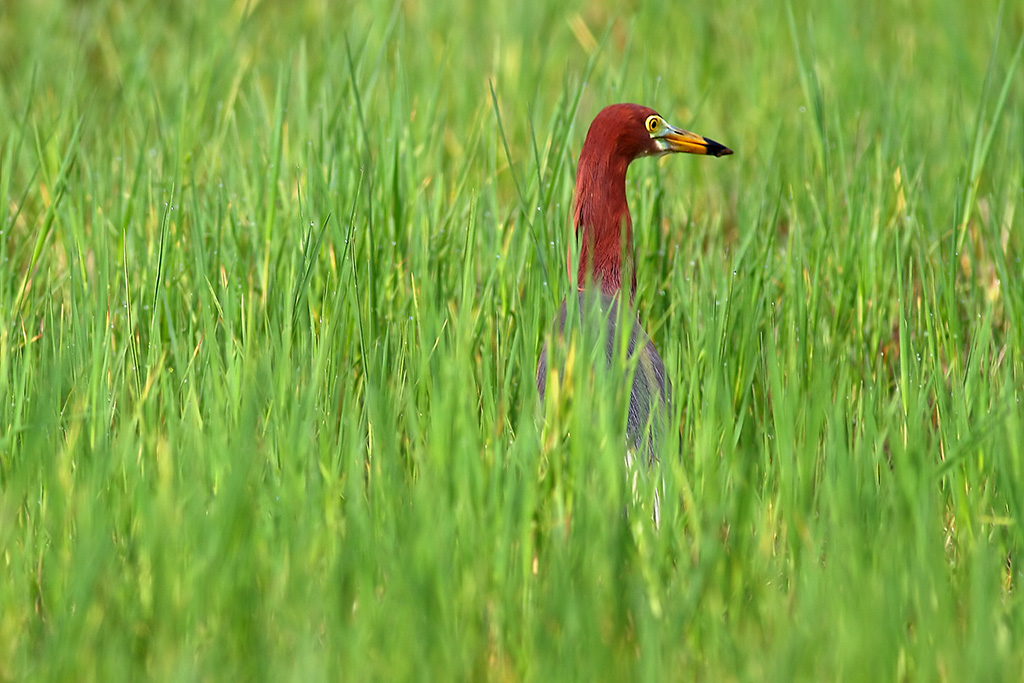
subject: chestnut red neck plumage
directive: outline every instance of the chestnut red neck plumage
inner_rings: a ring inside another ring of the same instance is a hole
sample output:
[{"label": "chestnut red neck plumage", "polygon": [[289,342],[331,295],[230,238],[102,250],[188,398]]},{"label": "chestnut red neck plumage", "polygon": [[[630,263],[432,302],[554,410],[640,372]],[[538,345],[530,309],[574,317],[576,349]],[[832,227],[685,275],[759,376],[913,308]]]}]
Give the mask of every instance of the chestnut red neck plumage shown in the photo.
[{"label": "chestnut red neck plumage", "polygon": [[[717,156],[732,154],[731,150],[717,142],[669,125],[653,109],[635,104],[617,104],[606,107],[596,116],[589,129],[579,158],[574,196],[574,226],[580,253],[576,282],[580,290],[584,289],[590,275],[604,294],[613,296],[621,291],[623,274],[628,273],[630,300],[634,298],[636,287],[631,219],[625,194],[625,179],[629,164],[638,157],[680,152]],[[567,262],[571,278],[572,269],[570,258]]]},{"label": "chestnut red neck plumage", "polygon": [[656,112],[646,107],[628,104],[607,106],[595,118],[588,132],[579,158],[575,190],[573,223],[580,252],[576,283],[582,291],[589,275],[605,294],[614,295],[622,289],[622,277],[625,272],[630,279],[630,301],[635,296],[636,286],[631,218],[625,194],[625,180],[629,163],[641,156],[658,153],[645,129],[644,121]]}]

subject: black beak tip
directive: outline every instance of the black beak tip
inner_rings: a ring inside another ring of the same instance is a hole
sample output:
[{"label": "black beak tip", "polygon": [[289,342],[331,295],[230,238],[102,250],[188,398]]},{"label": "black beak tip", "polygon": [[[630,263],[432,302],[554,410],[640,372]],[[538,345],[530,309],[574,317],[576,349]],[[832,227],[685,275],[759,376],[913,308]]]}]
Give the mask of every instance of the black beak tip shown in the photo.
[{"label": "black beak tip", "polygon": [[715,141],[706,138],[708,144],[707,149],[708,154],[716,157],[720,157],[730,155],[734,153],[731,149]]}]

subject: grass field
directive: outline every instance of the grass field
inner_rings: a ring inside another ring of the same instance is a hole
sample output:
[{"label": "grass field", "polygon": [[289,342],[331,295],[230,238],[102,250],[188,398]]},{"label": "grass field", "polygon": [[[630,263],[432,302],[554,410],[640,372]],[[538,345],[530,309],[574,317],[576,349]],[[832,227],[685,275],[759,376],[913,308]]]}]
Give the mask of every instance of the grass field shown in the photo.
[{"label": "grass field", "polygon": [[[0,562],[0,680],[397,680],[1018,681],[1024,674],[1024,74],[1024,4],[905,0],[887,3],[665,2],[476,3],[463,0],[346,3],[221,0],[162,2],[15,0],[0,7]],[[541,407],[533,381],[536,357],[563,295],[575,159],[592,116],[612,101],[637,101],[736,150],[736,156],[637,161],[627,186],[636,231],[639,311],[674,380],[673,422],[682,437],[634,494],[623,469],[623,395],[589,388],[583,372]],[[659,529],[648,512],[656,481],[664,487]]]}]

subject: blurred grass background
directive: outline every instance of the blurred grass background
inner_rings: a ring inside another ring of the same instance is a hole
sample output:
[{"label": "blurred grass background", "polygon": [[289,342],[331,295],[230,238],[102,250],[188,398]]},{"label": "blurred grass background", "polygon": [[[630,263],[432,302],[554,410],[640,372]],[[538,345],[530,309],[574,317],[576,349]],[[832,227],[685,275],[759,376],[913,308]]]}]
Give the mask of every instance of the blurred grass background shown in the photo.
[{"label": "blurred grass background", "polygon": [[[1020,680],[1024,613],[1020,592],[1024,511],[1022,204],[1024,200],[1024,8],[1015,3],[902,0],[875,7],[854,3],[628,3],[314,2],[23,0],[0,7],[0,486],[0,680],[350,680],[389,679]],[[593,114],[614,101],[638,101],[737,150],[729,159],[676,158],[635,163],[627,187],[636,230],[639,310],[674,379],[682,455],[663,454],[662,527],[650,521],[650,484],[634,497],[622,469],[621,405],[575,387],[540,407],[532,377],[541,342],[567,288],[564,266],[575,159]]]}]

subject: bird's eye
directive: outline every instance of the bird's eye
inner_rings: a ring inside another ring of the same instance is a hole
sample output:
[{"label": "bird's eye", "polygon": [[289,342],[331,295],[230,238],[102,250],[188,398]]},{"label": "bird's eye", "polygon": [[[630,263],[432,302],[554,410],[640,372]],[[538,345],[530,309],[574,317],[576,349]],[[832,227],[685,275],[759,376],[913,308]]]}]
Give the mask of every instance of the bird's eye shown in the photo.
[{"label": "bird's eye", "polygon": [[659,117],[655,115],[652,115],[647,118],[646,123],[646,128],[650,134],[654,134],[660,128],[661,122]]}]

